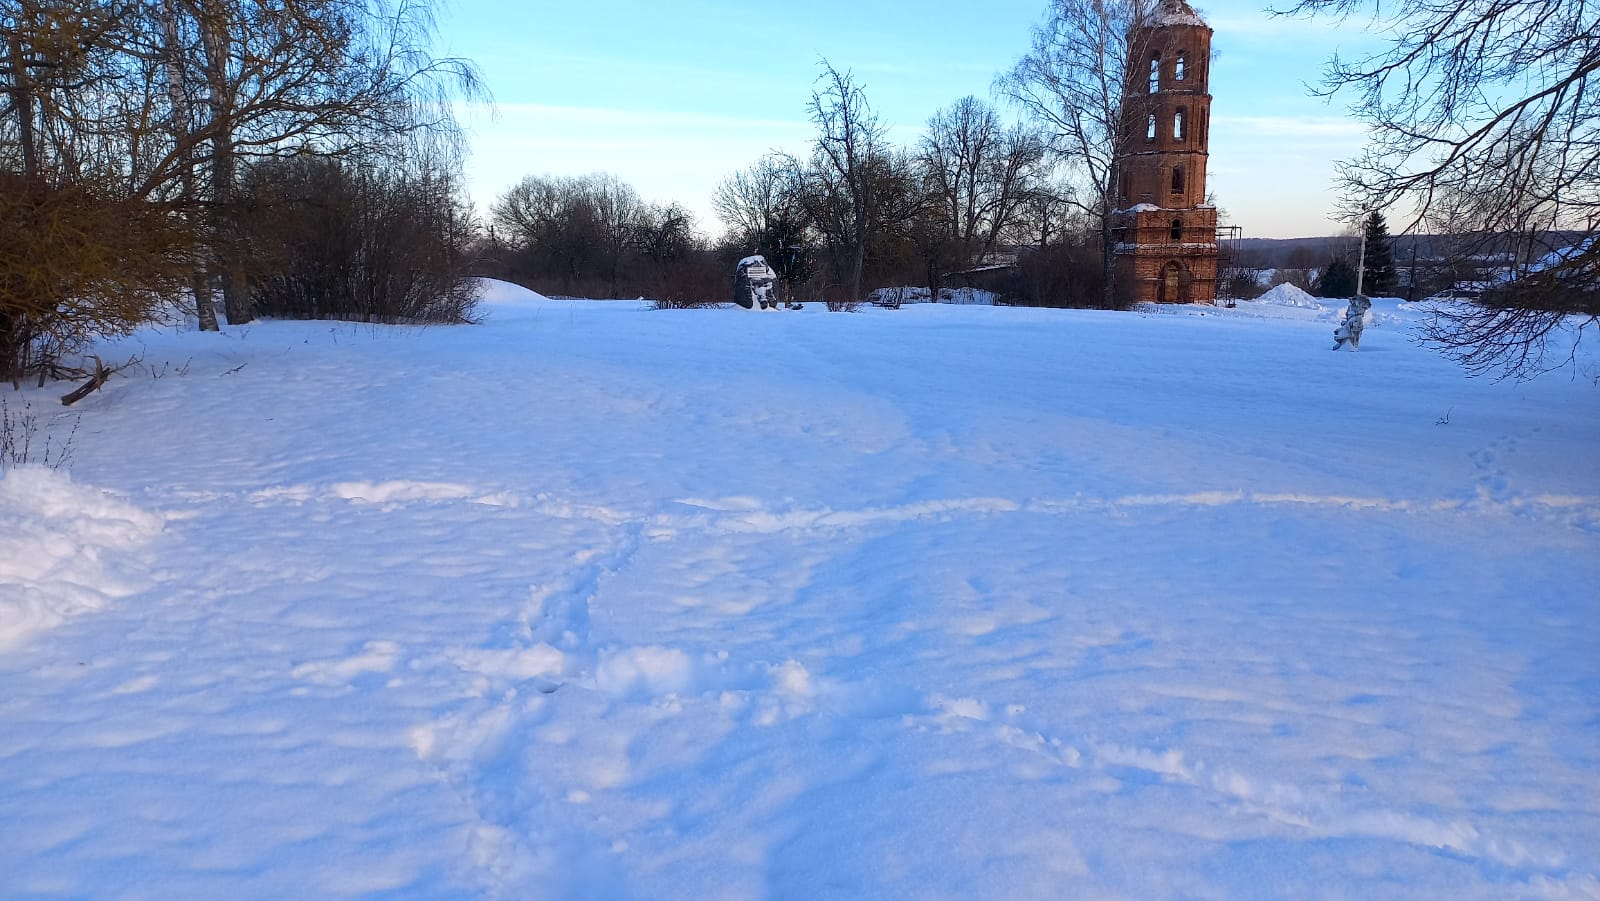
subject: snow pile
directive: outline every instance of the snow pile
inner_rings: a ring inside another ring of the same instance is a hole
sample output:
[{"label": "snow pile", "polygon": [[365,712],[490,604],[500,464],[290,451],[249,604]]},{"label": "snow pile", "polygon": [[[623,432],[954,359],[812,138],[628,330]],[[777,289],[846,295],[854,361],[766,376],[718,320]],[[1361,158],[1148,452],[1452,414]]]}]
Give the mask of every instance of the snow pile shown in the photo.
[{"label": "snow pile", "polygon": [[1320,299],[1292,284],[1285,282],[1269,290],[1255,300],[1255,303],[1267,304],[1307,309],[1323,310],[1325,306]]},{"label": "snow pile", "polygon": [[549,298],[532,290],[510,282],[489,278],[479,278],[479,310],[487,318],[505,319],[516,318],[537,312],[549,303]]},{"label": "snow pile", "polygon": [[148,578],[126,558],[162,529],[162,519],[100,490],[72,483],[70,478],[42,467],[21,467],[0,475],[0,596],[0,650],[9,647],[31,633],[54,626],[75,615],[104,607],[110,600],[141,590]]}]

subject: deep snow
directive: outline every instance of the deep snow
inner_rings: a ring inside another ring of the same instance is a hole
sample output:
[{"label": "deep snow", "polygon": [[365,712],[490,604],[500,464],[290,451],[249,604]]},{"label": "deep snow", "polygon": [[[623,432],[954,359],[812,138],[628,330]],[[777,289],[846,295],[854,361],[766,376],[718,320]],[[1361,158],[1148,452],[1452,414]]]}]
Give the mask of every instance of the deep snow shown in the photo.
[{"label": "deep snow", "polygon": [[146,370],[85,400],[71,474],[13,469],[0,491],[0,897],[1004,898],[1600,898],[1600,494],[1597,359],[1527,384],[1475,381],[1406,339],[1418,309],[1380,300],[1358,353],[1328,352],[1341,303],[1242,303],[1238,309],[1162,308],[1126,314],[929,305],[849,314],[647,310],[642,303],[555,302],[495,284],[484,326],[421,329],[269,321],[215,335],[149,331],[107,352],[143,355]]}]

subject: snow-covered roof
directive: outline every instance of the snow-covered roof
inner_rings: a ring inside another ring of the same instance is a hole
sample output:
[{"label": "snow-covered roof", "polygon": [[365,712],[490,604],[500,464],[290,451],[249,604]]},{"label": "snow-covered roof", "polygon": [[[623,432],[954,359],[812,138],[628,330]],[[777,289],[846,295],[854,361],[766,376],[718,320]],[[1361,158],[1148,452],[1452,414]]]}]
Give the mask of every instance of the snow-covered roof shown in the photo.
[{"label": "snow-covered roof", "polygon": [[1529,272],[1539,272],[1567,264],[1572,260],[1589,253],[1595,244],[1596,238],[1592,236],[1576,244],[1553,251],[1528,266]]},{"label": "snow-covered roof", "polygon": [[753,255],[743,258],[738,262],[737,267],[743,267],[747,265],[755,264],[768,265],[763,255]]},{"label": "snow-covered roof", "polygon": [[1185,0],[1162,0],[1158,9],[1153,12],[1147,22],[1150,27],[1181,26],[1196,26],[1207,27],[1205,22]]}]

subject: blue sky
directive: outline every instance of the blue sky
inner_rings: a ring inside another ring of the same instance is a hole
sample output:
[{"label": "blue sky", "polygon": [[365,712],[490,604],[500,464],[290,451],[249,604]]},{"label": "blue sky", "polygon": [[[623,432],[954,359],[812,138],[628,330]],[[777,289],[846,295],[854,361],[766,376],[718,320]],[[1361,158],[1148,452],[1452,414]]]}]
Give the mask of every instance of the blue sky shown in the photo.
[{"label": "blue sky", "polygon": [[[613,172],[654,202],[679,201],[697,214],[704,230],[719,232],[708,201],[716,182],[773,149],[803,152],[813,131],[804,111],[823,58],[855,73],[897,143],[914,143],[930,114],[969,93],[988,99],[993,79],[1027,49],[1031,26],[1044,14],[1045,0],[894,2],[887,0],[810,0],[802,4],[759,5],[703,0],[648,2],[632,0],[521,4],[502,0],[458,0],[442,17],[440,50],[476,60],[494,96],[497,115],[468,110],[472,153],[467,169],[469,188],[480,209],[526,174]],[[1332,221],[1334,163],[1360,150],[1363,129],[1345,117],[1342,99],[1331,105],[1307,92],[1334,51],[1357,52],[1374,46],[1360,30],[1331,22],[1276,19],[1264,13],[1261,0],[1216,0],[1194,4],[1215,28],[1210,186],[1219,204],[1249,237],[1287,237],[1338,233],[1344,226]]]}]

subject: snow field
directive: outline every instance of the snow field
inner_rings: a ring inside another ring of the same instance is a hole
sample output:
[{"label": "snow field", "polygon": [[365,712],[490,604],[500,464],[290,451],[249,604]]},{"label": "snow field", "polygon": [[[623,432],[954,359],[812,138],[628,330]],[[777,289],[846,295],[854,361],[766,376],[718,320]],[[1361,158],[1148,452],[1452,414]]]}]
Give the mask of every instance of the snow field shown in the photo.
[{"label": "snow field", "polygon": [[0,602],[19,584],[63,615],[14,633],[0,653],[0,867],[7,897],[846,898],[1580,898],[1600,896],[1596,624],[1600,619],[1600,493],[1590,453],[1598,437],[1594,386],[1560,376],[1520,385],[1473,382],[1405,338],[1416,311],[1380,301],[1359,354],[1328,353],[1327,320],[1274,304],[1141,315],[933,306],[843,314],[643,310],[643,304],[552,302],[495,285],[483,327],[418,330],[267,322],[223,336],[144,333],[146,361],[192,361],[185,376],[113,381],[83,419],[72,476],[22,469],[0,479],[0,519],[12,534],[58,535],[55,554],[0,550]]}]

